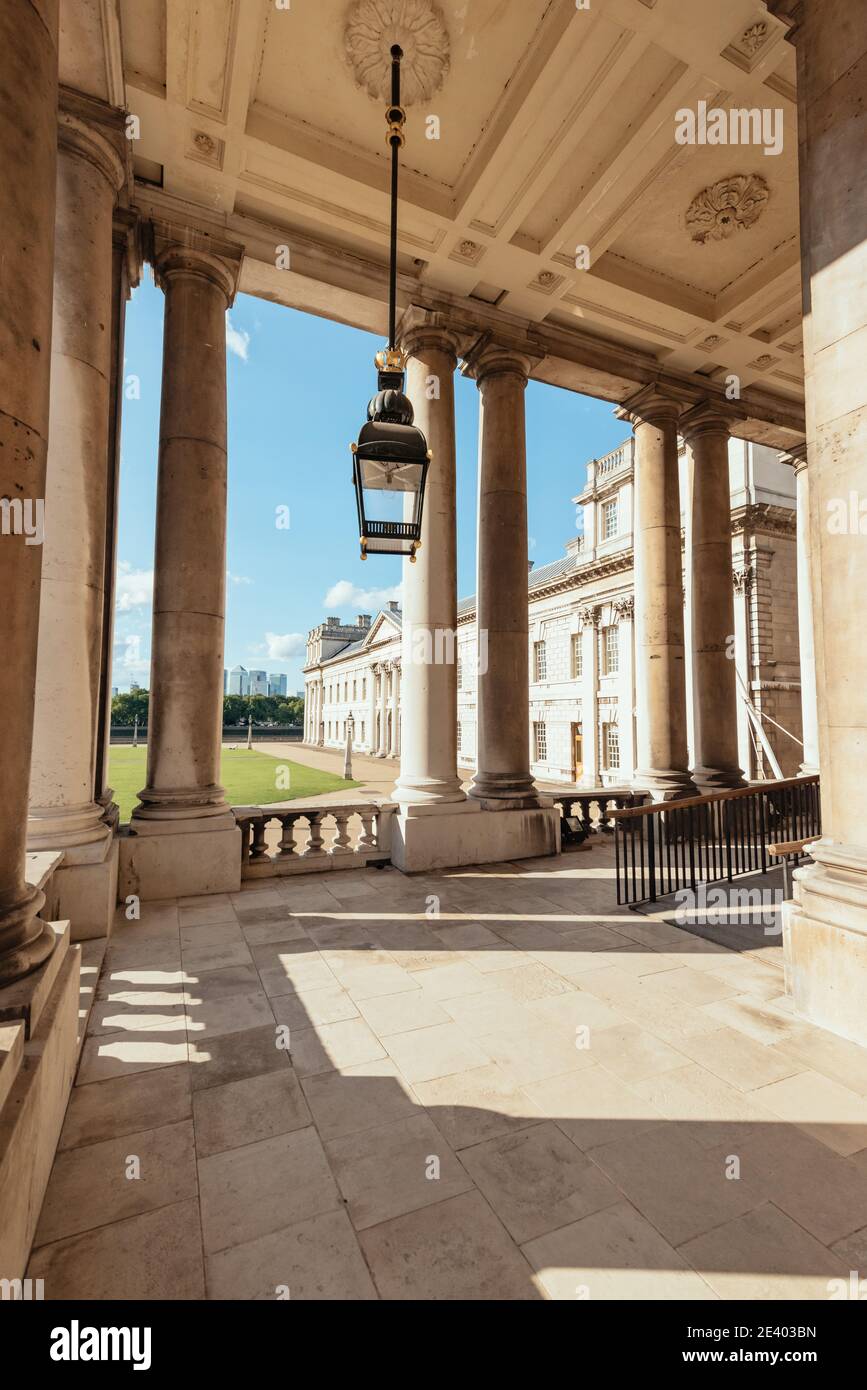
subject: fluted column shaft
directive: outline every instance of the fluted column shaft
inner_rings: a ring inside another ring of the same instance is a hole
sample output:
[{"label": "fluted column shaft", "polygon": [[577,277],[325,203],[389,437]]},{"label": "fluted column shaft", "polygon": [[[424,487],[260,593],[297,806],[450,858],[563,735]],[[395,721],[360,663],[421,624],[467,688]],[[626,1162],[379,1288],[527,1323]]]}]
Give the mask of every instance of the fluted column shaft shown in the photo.
[{"label": "fluted column shaft", "polygon": [[[404,720],[400,737],[401,771],[393,797],[402,804],[447,804],[466,800],[457,772],[457,581],[454,374],[456,366],[456,340],[436,318],[402,327],[402,345],[410,353],[406,390],[413,404],[416,424],[424,433],[432,454],[427,481],[422,527],[422,543],[414,563],[404,562],[402,670]],[[398,704],[395,700],[393,740],[397,749]]]},{"label": "fluted column shaft", "polygon": [[[32,971],[50,955],[56,938],[38,915],[45,897],[25,882],[25,849],[37,655],[42,549],[24,523],[33,524],[44,501],[48,434],[56,184],[58,65],[58,0],[46,0],[38,7],[26,0],[5,0],[0,9],[0,218],[4,241],[0,258],[0,502],[5,503],[0,541],[0,779],[0,987]],[[12,510],[14,502],[21,504],[20,523]]]},{"label": "fluted column shaft", "polygon": [[234,294],[234,268],[216,254],[170,245],[157,258],[156,275],[166,295],[157,508],[147,779],[134,820],[182,823],[229,815],[220,776],[226,563],[227,423],[225,315]]},{"label": "fluted column shaft", "polygon": [[483,651],[483,639],[487,640],[487,669],[478,671],[478,768],[469,795],[490,809],[515,809],[538,806],[538,798],[529,768],[528,546],[525,417],[525,393],[531,362],[525,355],[493,345],[485,348],[469,366],[480,390],[477,580],[477,650]]},{"label": "fluted column shaft", "polygon": [[400,717],[401,683],[402,676],[400,664],[395,664],[393,668],[392,687],[391,714],[392,722],[389,755],[393,758],[400,756]]},{"label": "fluted column shaft", "polygon": [[49,445],[46,487],[46,533],[43,560],[30,799],[29,848],[67,850],[67,864],[82,855],[101,857],[112,832],[103,819],[102,787],[96,787],[105,611],[109,428],[112,337],[113,211],[125,170],[115,141],[123,138],[122,127],[112,141],[105,132],[66,111],[60,111]]},{"label": "fluted column shaft", "polygon": [[738,759],[737,679],[734,655],[734,599],[732,578],[731,511],[728,449],[729,431],[726,418],[711,406],[700,404],[681,416],[680,429],[688,446],[690,485],[686,521],[690,555],[689,598],[690,602],[694,712],[694,781],[701,794],[745,785]]},{"label": "fluted column shaft", "polygon": [[635,499],[634,550],[637,768],[633,780],[635,788],[645,790],[658,801],[695,792],[688,770],[685,664],[677,436],[678,404],[648,389],[627,403],[622,416],[632,421],[636,440],[634,480]]}]

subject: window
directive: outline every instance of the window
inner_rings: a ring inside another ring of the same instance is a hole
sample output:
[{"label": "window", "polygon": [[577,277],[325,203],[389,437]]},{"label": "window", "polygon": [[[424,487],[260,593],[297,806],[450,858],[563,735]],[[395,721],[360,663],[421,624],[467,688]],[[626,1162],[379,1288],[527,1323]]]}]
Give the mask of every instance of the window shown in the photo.
[{"label": "window", "polygon": [[457,684],[458,691],[463,690],[462,673],[463,667],[461,658],[457,658],[456,664]]},{"label": "window", "polygon": [[353,695],[353,702],[357,701],[357,680],[353,679],[352,687]]},{"label": "window", "polygon": [[363,701],[366,697],[366,676],[362,680],[361,697]]},{"label": "window", "polygon": [[365,739],[365,724],[363,720],[360,725],[360,743],[364,745]]},{"label": "window", "polygon": [[544,681],[547,677],[546,643],[542,641],[534,643],[534,678],[535,682]]},{"label": "window", "polygon": [[603,503],[602,527],[603,531],[603,540],[608,540],[618,534],[618,503],[615,498],[614,500]]},{"label": "window", "polygon": [[617,626],[610,626],[603,629],[602,636],[602,675],[616,674],[619,670],[619,634]]},{"label": "window", "polygon": [[545,761],[547,757],[547,738],[546,723],[535,722],[533,726],[534,736],[534,762],[540,762]]},{"label": "window", "polygon": [[578,679],[582,677],[583,673],[583,637],[582,633],[572,634],[571,645],[571,669],[572,679]]},{"label": "window", "polygon": [[617,725],[610,723],[606,723],[602,725],[603,755],[603,765],[608,770],[616,770],[620,768],[620,759],[619,736]]},{"label": "window", "polygon": [[458,721],[457,728],[457,751],[459,754],[462,750],[462,724]]}]

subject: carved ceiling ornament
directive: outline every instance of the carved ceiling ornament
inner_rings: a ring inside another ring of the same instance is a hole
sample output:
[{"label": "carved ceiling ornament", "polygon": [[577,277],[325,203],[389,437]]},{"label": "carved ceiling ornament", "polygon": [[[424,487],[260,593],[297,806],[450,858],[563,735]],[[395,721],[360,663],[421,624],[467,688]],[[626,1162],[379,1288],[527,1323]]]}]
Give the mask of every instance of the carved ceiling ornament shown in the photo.
[{"label": "carved ceiling ornament", "polygon": [[736,175],[720,181],[704,189],[694,198],[685,215],[686,226],[691,233],[693,241],[703,244],[728,238],[736,232],[751,227],[761,215],[770,197],[770,189],[763,177],[757,174],[747,175]]},{"label": "carved ceiling ornament", "polygon": [[763,45],[768,33],[768,25],[763,21],[757,21],[746,29],[743,33],[740,40],[740,47],[752,57]]},{"label": "carved ceiling ornament", "polygon": [[404,51],[402,66],[402,100],[405,107],[429,99],[441,89],[450,66],[450,42],[443,14],[434,0],[355,0],[347,14],[344,36],[345,55],[358,83],[376,101],[389,102],[391,93],[391,46],[398,42]]}]

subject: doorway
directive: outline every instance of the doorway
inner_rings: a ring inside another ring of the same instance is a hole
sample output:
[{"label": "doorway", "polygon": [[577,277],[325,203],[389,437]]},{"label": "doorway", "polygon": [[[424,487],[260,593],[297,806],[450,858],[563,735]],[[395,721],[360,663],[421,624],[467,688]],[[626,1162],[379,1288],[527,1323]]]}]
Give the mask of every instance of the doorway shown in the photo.
[{"label": "doorway", "polygon": [[574,722],[571,726],[572,744],[572,780],[577,783],[583,775],[583,740],[582,725]]}]

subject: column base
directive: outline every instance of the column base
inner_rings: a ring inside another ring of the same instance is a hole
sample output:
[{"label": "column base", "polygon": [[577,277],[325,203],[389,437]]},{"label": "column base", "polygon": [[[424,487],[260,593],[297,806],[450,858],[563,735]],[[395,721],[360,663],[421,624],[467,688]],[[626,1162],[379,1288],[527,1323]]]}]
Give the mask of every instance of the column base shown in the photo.
[{"label": "column base", "polygon": [[796,1012],[805,1019],[848,1040],[867,1047],[867,852],[864,848],[821,841],[809,847],[813,863],[794,870],[794,899],[783,904],[783,942],[787,993],[792,997]]},{"label": "column base", "polygon": [[748,785],[740,768],[714,768],[698,766],[691,769],[691,776],[698,795],[707,795],[717,792],[743,788]]},{"label": "column base", "polygon": [[230,811],[225,816],[171,821],[133,820],[118,840],[119,854],[118,895],[121,900],[132,894],[147,900],[241,891],[241,833]]},{"label": "column base", "polygon": [[24,1276],[75,1073],[79,1017],[80,949],[70,945],[68,923],[47,924],[56,945],[47,962],[27,979],[0,991],[0,1218],[0,1279],[20,1279]]},{"label": "column base", "polygon": [[700,794],[688,771],[674,770],[650,769],[636,771],[633,776],[631,785],[633,790],[646,792],[653,801],[665,801],[688,798]]},{"label": "column base", "polygon": [[558,808],[537,806],[518,810],[503,809],[487,810],[476,800],[466,799],[462,803],[402,805],[392,819],[391,836],[391,862],[406,874],[459,866],[548,856],[560,853],[560,813]]},{"label": "column base", "polygon": [[446,806],[451,809],[465,802],[467,798],[457,777],[449,779],[423,778],[404,780],[400,777],[395,786],[391,799],[406,808],[427,806],[431,807]]},{"label": "column base", "polygon": [[550,805],[549,799],[542,797],[536,788],[533,778],[529,776],[520,777],[492,774],[481,774],[477,773],[467,794],[469,798],[479,803],[483,809],[493,811],[530,810]]},{"label": "column base", "polygon": [[82,856],[74,848],[65,852],[62,865],[56,870],[52,882],[52,905],[58,916],[70,921],[72,942],[110,936],[117,902],[118,870],[118,848],[117,839],[113,837],[99,846],[102,858],[96,861],[92,855]]}]

